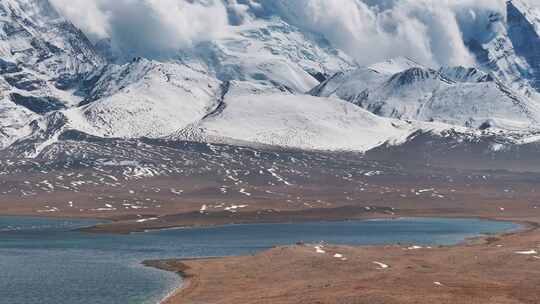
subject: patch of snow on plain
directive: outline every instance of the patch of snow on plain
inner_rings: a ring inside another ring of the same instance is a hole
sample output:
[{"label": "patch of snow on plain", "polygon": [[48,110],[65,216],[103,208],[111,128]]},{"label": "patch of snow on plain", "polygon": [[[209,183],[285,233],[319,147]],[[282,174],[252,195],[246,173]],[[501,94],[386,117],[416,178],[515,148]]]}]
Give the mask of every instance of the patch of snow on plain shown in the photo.
[{"label": "patch of snow on plain", "polygon": [[148,218],[140,219],[135,222],[139,223],[143,223],[145,222],[158,220],[159,219],[154,217],[152,218]]},{"label": "patch of snow on plain", "polygon": [[515,252],[516,254],[525,255],[535,255],[539,253],[535,250],[529,250],[527,251],[519,251]]},{"label": "patch of snow on plain", "polygon": [[323,254],[324,254],[327,252],[322,249],[323,247],[322,245],[318,245],[314,247],[316,251],[316,253]]},{"label": "patch of snow on plain", "polygon": [[389,265],[379,262],[375,261],[372,263],[375,264],[380,267],[377,269],[381,269],[380,270],[389,268]]}]

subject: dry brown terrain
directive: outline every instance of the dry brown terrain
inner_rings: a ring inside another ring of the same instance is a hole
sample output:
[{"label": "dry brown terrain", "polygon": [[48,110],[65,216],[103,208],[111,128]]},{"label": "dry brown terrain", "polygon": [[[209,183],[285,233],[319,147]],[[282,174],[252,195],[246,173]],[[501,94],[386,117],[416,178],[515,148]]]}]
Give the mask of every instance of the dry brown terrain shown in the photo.
[{"label": "dry brown terrain", "polygon": [[[482,144],[461,146],[451,142],[440,147],[430,140],[418,149],[407,147],[388,154],[382,150],[367,154],[272,149],[260,150],[251,148],[197,143],[84,139],[85,141],[64,141],[46,151],[37,159],[22,159],[9,155],[0,158],[0,214],[58,217],[108,218],[112,223],[87,229],[93,232],[111,232],[120,233],[183,226],[199,226],[240,223],[319,221],[411,216],[476,217],[540,223],[540,176],[536,150],[521,150],[495,155]],[[187,278],[186,285],[165,303],[211,304],[216,303],[359,303],[374,304],[397,303],[482,303],[489,304],[540,303],[540,231],[536,228],[523,233],[492,238],[487,242],[450,247],[410,249],[405,246],[365,247],[326,247],[317,249],[312,244],[278,248],[252,256],[205,260],[151,262],[150,265],[182,273]]]},{"label": "dry brown terrain", "polygon": [[[103,218],[113,220],[112,224],[91,228],[92,232],[110,232],[121,233],[184,226],[202,226],[239,223],[248,223],[359,219],[392,216],[433,216],[498,218],[540,216],[540,192],[536,191],[539,175],[535,174],[475,172],[454,173],[449,177],[429,174],[401,176],[389,172],[383,175],[354,177],[353,181],[325,180],[307,184],[253,186],[247,183],[229,188],[229,192],[221,193],[218,185],[207,186],[208,181],[199,184],[175,177],[163,177],[124,182],[121,189],[97,187],[92,191],[65,192],[57,191],[41,193],[37,196],[27,197],[0,195],[0,214],[67,217]],[[170,188],[181,188],[185,191],[178,195],[170,193]],[[135,210],[132,201],[142,202]],[[55,207],[54,212],[40,212]],[[243,190],[251,195],[242,195],[238,191]],[[68,202],[73,202],[74,207],[69,207]]]},{"label": "dry brown terrain", "polygon": [[[150,262],[149,265],[181,273],[186,279],[184,287],[163,303],[168,304],[203,304],[302,303],[356,303],[360,304],[449,303],[515,304],[519,303],[540,304],[540,232],[537,226],[525,232],[499,236],[451,247],[421,248],[396,245],[392,246],[364,247],[301,245],[277,248],[252,256],[199,260],[175,260]],[[527,219],[539,223],[540,217]]]},{"label": "dry brown terrain", "polygon": [[[97,232],[126,232],[173,227],[237,223],[321,220],[337,220],[393,216],[425,215],[430,216],[471,216],[494,217],[540,215],[540,194],[537,190],[540,179],[540,169],[536,163],[522,160],[528,154],[532,160],[534,155],[523,151],[509,154],[514,158],[499,158],[483,148],[471,153],[470,146],[461,154],[454,149],[433,149],[433,143],[421,145],[425,150],[412,150],[388,156],[380,151],[367,156],[359,153],[265,149],[187,142],[128,141],[117,139],[83,139],[65,141],[51,147],[36,159],[22,159],[16,155],[0,153],[0,214],[110,219],[114,224],[93,228]],[[426,157],[425,162],[414,157]]]}]

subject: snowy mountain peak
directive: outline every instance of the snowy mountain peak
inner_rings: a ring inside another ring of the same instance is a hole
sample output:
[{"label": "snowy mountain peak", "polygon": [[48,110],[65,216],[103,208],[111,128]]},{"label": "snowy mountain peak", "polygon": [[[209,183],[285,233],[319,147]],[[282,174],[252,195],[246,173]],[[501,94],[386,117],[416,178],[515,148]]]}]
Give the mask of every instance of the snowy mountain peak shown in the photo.
[{"label": "snowy mountain peak", "polygon": [[413,67],[404,71],[393,74],[390,78],[386,83],[387,86],[397,87],[408,86],[413,85],[419,82],[423,82],[427,81],[434,80],[451,83],[451,81],[447,79],[437,71],[429,68]]},{"label": "snowy mountain peak", "polygon": [[387,74],[395,74],[412,68],[423,67],[421,64],[407,57],[399,57],[391,59],[381,62],[370,65],[369,68],[370,68],[380,73]]},{"label": "snowy mountain peak", "polygon": [[427,121],[434,121],[472,128],[478,128],[488,125],[493,128],[516,130],[538,129],[540,120],[540,108],[534,101],[494,79],[491,75],[476,68],[454,67],[445,67],[438,70],[422,67],[413,67],[389,76],[374,71],[368,68],[361,68],[349,72],[337,74],[310,92],[318,96],[332,96],[340,98],[362,107],[378,115],[394,118]]},{"label": "snowy mountain peak", "polygon": [[96,53],[92,44],[80,30],[56,12],[48,0],[27,0],[23,1],[3,0],[0,4],[0,20],[2,24],[0,31],[0,54],[3,60],[21,65],[44,74],[50,74],[59,78],[66,74],[77,74],[89,72],[104,63],[103,59]]},{"label": "snowy mountain peak", "polygon": [[[356,36],[343,33],[362,24],[366,20],[351,15],[351,24],[343,23],[341,10],[331,12],[334,16],[318,15],[315,6],[304,12],[297,3],[278,1],[227,1],[221,5],[198,5],[198,1],[187,1],[185,9],[194,9],[205,17],[207,9],[225,9],[230,18],[234,2],[237,16],[219,33],[198,40],[188,34],[189,42],[170,45],[167,40],[167,56],[130,57],[137,52],[119,53],[117,36],[105,28],[105,37],[94,37],[92,41],[46,0],[0,0],[0,148],[15,145],[35,154],[62,138],[61,133],[72,130],[99,137],[183,139],[247,144],[252,143],[314,149],[337,149],[366,150],[386,142],[399,142],[414,132],[458,128],[475,134],[480,129],[498,129],[502,132],[529,132],[540,128],[540,105],[536,90],[540,90],[540,12],[523,0],[513,0],[498,8],[459,16],[475,23],[474,29],[466,32],[450,27],[444,33],[455,30],[461,33],[446,38],[468,40],[452,42],[462,45],[461,60],[446,60],[450,66],[439,66],[441,41],[427,41],[417,47],[410,45],[415,37],[388,32],[382,38],[397,39],[420,53],[415,55],[427,62],[420,62],[404,56],[372,63],[382,57],[377,50],[355,46],[366,42]],[[373,5],[360,6],[356,4],[347,9],[368,9],[373,15],[373,31],[378,33],[379,17],[394,18],[396,11],[374,11]],[[175,20],[155,20],[157,29],[170,29],[170,24],[161,24]],[[380,53],[391,56],[412,55],[391,50]],[[163,33],[165,38],[180,33],[176,26],[171,33]],[[366,53],[365,66],[357,64],[365,58],[352,50]],[[395,45],[377,40],[377,45]],[[321,22],[326,26],[324,31],[318,30]],[[196,27],[205,29],[205,20]],[[388,19],[384,26],[395,27]],[[434,34],[421,32],[434,40]],[[156,10],[156,18],[165,12]],[[378,40],[380,35],[366,39]],[[328,16],[333,22],[324,22]]]},{"label": "snowy mountain peak", "polygon": [[474,67],[467,67],[460,66],[456,67],[443,67],[439,69],[439,73],[443,75],[447,78],[455,82],[488,82],[496,80],[492,75]]}]

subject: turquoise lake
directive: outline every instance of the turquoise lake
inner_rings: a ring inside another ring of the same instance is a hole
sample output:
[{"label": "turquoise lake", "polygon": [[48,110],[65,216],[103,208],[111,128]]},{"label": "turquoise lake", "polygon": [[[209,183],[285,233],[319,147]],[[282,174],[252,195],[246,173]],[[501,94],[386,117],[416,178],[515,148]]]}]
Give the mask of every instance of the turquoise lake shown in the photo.
[{"label": "turquoise lake", "polygon": [[335,244],[366,245],[399,243],[425,245],[449,245],[458,243],[470,237],[519,229],[519,225],[513,223],[470,219],[408,218],[393,220],[369,220],[363,221],[278,224],[237,225],[191,229],[175,229],[125,235],[97,235],[72,231],[76,228],[92,225],[97,222],[88,220],[68,220],[18,217],[0,217],[0,304],[109,304],[114,303],[155,304],[181,284],[181,279],[174,274],[142,266],[141,262],[146,259],[240,255],[251,254],[278,245],[288,245],[300,241],[311,243],[322,241]]}]

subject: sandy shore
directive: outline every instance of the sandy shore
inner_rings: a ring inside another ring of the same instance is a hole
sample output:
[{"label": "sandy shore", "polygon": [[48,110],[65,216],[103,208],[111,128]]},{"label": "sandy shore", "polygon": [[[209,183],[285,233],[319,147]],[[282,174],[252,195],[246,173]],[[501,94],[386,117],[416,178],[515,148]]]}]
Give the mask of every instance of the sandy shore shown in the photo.
[{"label": "sandy shore", "polygon": [[512,304],[516,303],[539,304],[540,298],[540,217],[495,217],[495,219],[511,220],[527,224],[528,230],[472,240],[456,246],[420,247],[414,245],[364,246],[360,247],[306,244],[275,248],[253,256],[184,260],[149,261],[146,265],[180,273],[186,279],[183,287],[162,303],[167,304],[194,303],[247,303],[364,303],[368,304],[405,303],[461,303]]}]

